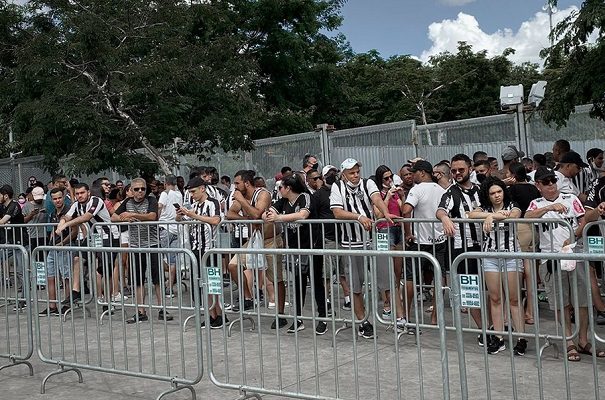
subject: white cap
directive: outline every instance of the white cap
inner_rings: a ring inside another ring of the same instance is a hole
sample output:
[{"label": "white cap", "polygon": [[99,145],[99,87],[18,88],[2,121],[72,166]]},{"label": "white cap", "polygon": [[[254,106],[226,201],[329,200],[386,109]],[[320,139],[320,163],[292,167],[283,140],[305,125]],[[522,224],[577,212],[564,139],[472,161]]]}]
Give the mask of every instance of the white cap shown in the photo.
[{"label": "white cap", "polygon": [[43,189],[40,187],[35,187],[34,189],[33,187],[32,193],[31,191],[34,200],[39,200],[43,199],[45,194]]},{"label": "white cap", "polygon": [[338,168],[332,165],[327,165],[323,167],[322,172],[322,176],[328,175],[327,174],[330,170],[334,170],[338,171]]},{"label": "white cap", "polygon": [[342,171],[353,168],[356,164],[357,165],[361,168],[362,164],[356,160],[352,158],[348,158],[342,162],[341,165],[340,170]]}]

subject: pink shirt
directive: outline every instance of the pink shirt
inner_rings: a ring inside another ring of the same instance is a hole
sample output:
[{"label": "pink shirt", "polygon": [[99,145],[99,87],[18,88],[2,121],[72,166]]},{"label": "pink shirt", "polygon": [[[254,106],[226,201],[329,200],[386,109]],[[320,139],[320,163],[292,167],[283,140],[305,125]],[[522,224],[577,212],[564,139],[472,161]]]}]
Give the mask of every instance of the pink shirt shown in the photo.
[{"label": "pink shirt", "polygon": [[[398,201],[400,198],[399,194],[395,192],[391,197],[387,205],[388,210],[390,214],[396,215],[401,217],[402,216],[400,207]],[[385,221],[377,223],[377,228],[380,229],[396,225]],[[384,201],[386,196],[386,192],[381,191],[380,194]]]}]

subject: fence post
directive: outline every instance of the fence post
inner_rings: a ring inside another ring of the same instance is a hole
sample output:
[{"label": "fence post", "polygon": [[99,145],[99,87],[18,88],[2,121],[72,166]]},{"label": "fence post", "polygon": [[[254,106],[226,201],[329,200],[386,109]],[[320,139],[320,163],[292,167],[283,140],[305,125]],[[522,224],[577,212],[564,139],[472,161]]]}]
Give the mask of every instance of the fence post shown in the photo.
[{"label": "fence post", "polygon": [[324,123],[316,126],[319,128],[320,137],[321,153],[322,151],[321,158],[322,156],[323,165],[332,165],[331,161],[329,148],[328,127],[328,123]]}]

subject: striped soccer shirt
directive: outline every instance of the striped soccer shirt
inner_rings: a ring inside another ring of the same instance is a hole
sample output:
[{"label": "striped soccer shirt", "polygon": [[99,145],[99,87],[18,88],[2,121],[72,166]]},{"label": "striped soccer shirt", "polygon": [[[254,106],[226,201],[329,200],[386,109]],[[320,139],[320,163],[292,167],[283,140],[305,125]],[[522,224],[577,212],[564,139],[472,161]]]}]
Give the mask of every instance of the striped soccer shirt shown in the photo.
[{"label": "striped soccer shirt", "polygon": [[67,215],[72,218],[76,218],[85,214],[88,212],[94,216],[86,223],[88,232],[96,222],[103,225],[95,225],[96,233],[100,234],[103,239],[109,239],[110,235],[115,239],[119,238],[120,234],[117,226],[113,225],[109,225],[111,221],[110,215],[102,199],[96,196],[90,196],[89,200],[85,203],[74,202],[66,214]]},{"label": "striped soccer shirt", "polygon": [[[331,188],[330,201],[330,209],[338,208],[373,219],[374,218],[373,205],[371,198],[375,193],[380,193],[374,181],[365,179],[362,179],[358,187],[352,188],[342,180],[334,183]],[[364,243],[364,236],[367,235],[359,223],[348,223],[340,226],[341,242],[342,246],[359,247],[363,247]],[[369,244],[372,236],[368,235],[366,244]]]}]

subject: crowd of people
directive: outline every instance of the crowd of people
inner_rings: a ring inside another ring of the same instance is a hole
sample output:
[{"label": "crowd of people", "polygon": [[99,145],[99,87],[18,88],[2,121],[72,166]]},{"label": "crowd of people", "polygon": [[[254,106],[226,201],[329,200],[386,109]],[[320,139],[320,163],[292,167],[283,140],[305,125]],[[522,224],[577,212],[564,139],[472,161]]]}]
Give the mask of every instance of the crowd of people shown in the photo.
[{"label": "crowd of people", "polygon": [[[9,184],[0,187],[0,242],[22,244],[32,250],[45,243],[57,248],[47,253],[45,260],[49,306],[40,315],[61,315],[82,298],[81,273],[96,271],[96,295],[110,303],[135,295],[139,310],[125,322],[135,324],[148,320],[149,307],[145,307],[146,277],[151,278],[157,305],[178,293],[173,289],[179,272],[176,253],[156,254],[149,256],[98,252],[92,261],[82,254],[62,251],[59,246],[86,242],[92,231],[103,247],[124,247],[154,249],[189,247],[201,264],[203,254],[216,245],[217,227],[223,221],[240,221],[230,225],[231,248],[347,249],[347,256],[279,256],[271,254],[258,258],[235,255],[224,257],[223,273],[237,285],[239,295],[231,305],[212,297],[209,328],[221,328],[228,320],[227,313],[253,310],[261,286],[269,298],[268,307],[278,312],[270,328],[278,330],[289,325],[285,311],[288,274],[292,275],[295,309],[288,332],[303,331],[307,284],[313,289],[316,316],[325,318],[335,306],[351,311],[359,322],[356,328],[360,337],[373,338],[374,330],[363,289],[369,260],[361,250],[372,246],[372,232],[387,233],[391,250],[418,250],[431,253],[439,263],[444,285],[454,258],[471,250],[495,255],[466,260],[458,266],[457,273],[482,274],[489,304],[487,314],[476,308],[467,309],[477,326],[504,333],[509,322],[519,334],[535,322],[534,305],[538,281],[543,285],[551,310],[557,314],[563,305],[565,312],[557,317],[569,337],[572,333],[572,320],[579,325],[578,341],[568,340],[567,360],[579,361],[582,353],[605,357],[605,351],[591,348],[588,335],[588,307],[594,307],[596,324],[605,324],[605,306],[599,292],[600,265],[592,263],[587,277],[582,267],[575,272],[579,289],[591,284],[592,300],[578,295],[578,315],[573,315],[571,271],[562,270],[558,262],[498,258],[497,252],[561,252],[572,240],[567,223],[573,228],[576,237],[581,239],[585,224],[605,216],[605,173],[602,149],[590,149],[585,158],[573,151],[566,140],[555,141],[552,153],[536,154],[530,159],[514,146],[505,146],[498,159],[480,151],[471,156],[460,154],[434,164],[421,158],[411,159],[395,172],[383,164],[374,171],[362,171],[362,163],[350,157],[337,166],[320,166],[316,156],[308,154],[303,157],[301,169],[284,166],[275,177],[275,186],[267,189],[267,180],[250,170],[239,170],[233,177],[220,177],[215,167],[193,167],[187,180],[169,174],[162,180],[133,179],[129,184],[101,177],[89,185],[59,174],[47,186],[31,176],[27,191],[16,196]],[[378,261],[376,267],[377,285],[382,297],[382,319],[389,320],[398,332],[419,335],[412,308],[416,286],[430,284],[435,274],[425,258],[411,263],[407,258],[393,257],[392,262]],[[503,335],[478,336],[478,343],[493,355],[507,348]],[[526,338],[517,339],[513,352],[521,357],[527,350]],[[122,275],[132,275],[134,292],[125,294]],[[340,300],[332,292],[332,276],[337,277],[343,295]],[[523,223],[522,218],[558,220],[562,223]],[[327,333],[327,324],[321,319],[314,328],[318,335]],[[149,229],[138,222],[158,221],[158,230]],[[163,308],[157,318],[167,322],[173,317]],[[60,276],[64,293],[56,293],[56,279]],[[189,220],[184,238],[178,222]],[[437,324],[436,308],[433,303],[430,323]],[[25,229],[9,229],[14,224],[32,224]],[[130,263],[132,274],[118,271]],[[557,286],[560,273],[563,291],[561,297]],[[305,224],[306,219],[332,222]],[[596,225],[590,234],[603,236]],[[392,266],[395,285],[388,281]],[[583,251],[580,239],[573,251]],[[110,285],[103,285],[103,278],[109,274]]]}]

